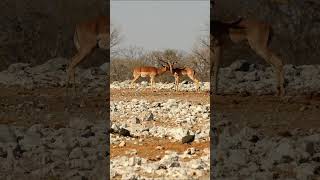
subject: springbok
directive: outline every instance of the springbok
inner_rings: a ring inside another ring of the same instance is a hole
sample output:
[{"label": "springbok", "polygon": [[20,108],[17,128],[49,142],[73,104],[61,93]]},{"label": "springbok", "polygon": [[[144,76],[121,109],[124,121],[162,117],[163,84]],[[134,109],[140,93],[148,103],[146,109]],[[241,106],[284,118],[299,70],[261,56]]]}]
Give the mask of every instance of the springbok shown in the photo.
[{"label": "springbok", "polygon": [[[196,91],[200,91],[200,89],[199,80],[195,77],[196,75],[195,69],[194,71],[193,69],[188,67],[183,67],[185,68],[172,68],[171,74],[172,73],[175,79],[175,90],[178,91],[179,87],[179,78],[182,76],[187,76],[193,81],[195,85]],[[173,65],[177,63],[172,63],[171,65],[173,66]]]},{"label": "springbok", "polygon": [[229,42],[234,43],[238,43],[246,40],[251,48],[276,70],[275,71],[277,82],[277,90],[276,94],[282,96],[285,94],[284,83],[283,62],[269,47],[269,43],[272,36],[272,32],[271,25],[265,22],[240,18],[232,23],[223,22],[215,20],[211,20],[210,27],[211,25],[211,53],[213,54],[211,60],[212,61],[211,65],[210,70],[214,72],[214,93],[218,94],[218,83],[219,65],[222,54],[223,48],[228,45]]},{"label": "springbok", "polygon": [[74,40],[74,44],[78,52],[71,58],[71,62],[68,66],[67,70],[66,93],[71,79],[72,79],[74,88],[74,92],[76,88],[75,81],[75,69],[78,64],[88,55],[92,53],[95,48],[100,48],[104,50],[110,49],[110,39],[109,35],[110,29],[110,19],[105,16],[99,16],[94,18],[78,24],[76,26],[73,39]]},{"label": "springbok", "polygon": [[163,67],[159,68],[148,66],[138,67],[134,68],[133,73],[133,79],[131,83],[131,87],[135,87],[134,86],[135,81],[139,79],[139,77],[145,77],[149,76],[150,78],[150,82],[152,90],[154,88],[155,78],[155,77],[160,75],[164,73],[169,70],[171,73],[172,71],[172,67],[171,63],[165,61],[166,65],[162,65],[162,66]]}]

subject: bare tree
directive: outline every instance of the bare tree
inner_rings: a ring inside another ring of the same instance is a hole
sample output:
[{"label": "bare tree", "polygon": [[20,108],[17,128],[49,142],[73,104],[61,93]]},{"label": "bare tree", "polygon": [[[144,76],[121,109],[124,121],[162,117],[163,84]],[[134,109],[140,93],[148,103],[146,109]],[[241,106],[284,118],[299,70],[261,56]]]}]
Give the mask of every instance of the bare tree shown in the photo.
[{"label": "bare tree", "polygon": [[192,64],[193,62],[193,66],[199,74],[199,76],[200,74],[202,79],[207,79],[209,78],[210,70],[210,52],[209,37],[209,33],[208,35],[200,36],[197,40],[192,50],[192,52],[190,55],[189,60]]},{"label": "bare tree", "polygon": [[110,41],[110,50],[111,56],[113,56],[117,54],[118,52],[119,54],[119,48],[115,47],[120,44],[123,39],[123,36],[121,34],[121,30],[119,26],[117,26],[113,23],[111,23]]},{"label": "bare tree", "polygon": [[182,59],[183,55],[182,53],[177,51],[178,50],[169,49],[167,49],[163,51],[152,51],[146,54],[145,59],[148,62],[154,63],[158,63],[160,59],[164,60],[168,62],[178,62]]},{"label": "bare tree", "polygon": [[120,49],[118,55],[121,57],[125,58],[129,60],[138,60],[143,59],[143,58],[145,54],[144,49],[142,47],[134,46],[128,46],[130,47]]},{"label": "bare tree", "polygon": [[210,56],[209,58],[210,53],[209,36],[208,34],[208,36],[200,37],[194,46],[192,50],[192,51],[194,58],[201,62],[206,64],[207,65],[211,64],[210,63]]}]

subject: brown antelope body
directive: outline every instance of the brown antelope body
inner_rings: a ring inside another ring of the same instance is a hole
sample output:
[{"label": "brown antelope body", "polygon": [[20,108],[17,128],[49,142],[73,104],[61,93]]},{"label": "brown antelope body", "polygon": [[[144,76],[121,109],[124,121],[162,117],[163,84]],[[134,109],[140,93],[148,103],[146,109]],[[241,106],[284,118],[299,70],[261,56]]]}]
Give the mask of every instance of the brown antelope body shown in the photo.
[{"label": "brown antelope body", "polygon": [[147,66],[144,67],[138,67],[134,68],[133,73],[133,79],[131,83],[131,86],[132,88],[135,82],[135,81],[139,79],[139,77],[145,77],[149,76],[150,78],[150,83],[152,88],[154,87],[155,79],[156,76],[160,75],[169,70],[170,70],[170,66],[164,66],[160,68],[153,67]]},{"label": "brown antelope body", "polygon": [[67,77],[66,88],[68,88],[71,79],[73,81],[74,89],[75,91],[75,67],[87,56],[92,53],[93,50],[98,47],[107,51],[110,47],[109,39],[110,23],[109,19],[105,16],[100,16],[95,18],[94,18],[84,22],[77,24],[75,30],[73,40],[74,40],[74,44],[78,52],[71,58],[71,61],[67,69]]},{"label": "brown antelope body", "polygon": [[269,42],[272,36],[271,25],[267,23],[261,21],[251,20],[247,19],[247,20],[240,18],[239,20],[230,23],[213,20],[211,22],[211,38],[211,53],[213,53],[212,57],[211,69],[214,73],[214,93],[218,94],[218,84],[219,78],[218,76],[220,59],[221,59],[223,49],[231,43],[238,43],[242,41],[247,41],[250,47],[259,55],[269,64],[274,68],[277,80],[277,94],[281,96],[285,94],[284,83],[283,65],[282,61],[269,47]]},{"label": "brown antelope body", "polygon": [[182,76],[187,76],[195,83],[195,87],[198,92],[200,90],[199,81],[195,76],[196,72],[191,68],[186,67],[184,68],[173,68],[172,71],[173,75],[175,79],[175,90],[178,91],[179,87],[179,78]]}]

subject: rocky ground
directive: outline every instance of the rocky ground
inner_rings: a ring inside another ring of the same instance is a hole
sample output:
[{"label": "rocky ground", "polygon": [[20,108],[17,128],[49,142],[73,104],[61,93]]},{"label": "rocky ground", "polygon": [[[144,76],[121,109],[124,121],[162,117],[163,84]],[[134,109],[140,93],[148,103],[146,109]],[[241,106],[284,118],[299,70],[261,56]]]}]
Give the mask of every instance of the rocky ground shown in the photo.
[{"label": "rocky ground", "polygon": [[[213,117],[210,121],[209,96],[209,83],[205,82],[201,83],[201,92],[194,92],[194,85],[186,80],[180,84],[181,92],[174,92],[174,83],[157,83],[155,91],[150,90],[146,82],[139,83],[135,89],[129,89],[130,81],[111,83],[110,108],[112,124],[111,143],[111,176],[115,179],[148,179],[152,178],[179,179],[208,179],[209,174],[218,179],[319,179],[319,165],[320,106],[319,85],[320,67],[316,65],[293,66],[289,64],[285,66],[287,96],[280,98],[273,96],[275,82],[271,68],[238,61],[229,66],[221,69],[220,91],[229,95],[213,96]],[[6,70],[0,73],[0,179],[20,179],[45,177],[45,179],[97,179],[105,176],[105,170],[98,167],[108,167],[105,160],[107,135],[105,119],[110,115],[106,107],[106,83],[105,78],[108,63],[97,68],[77,69],[78,85],[76,98],[65,97],[65,69],[68,59],[58,58],[49,61],[42,65],[33,67],[23,63],[13,64]],[[209,139],[209,122],[214,126],[211,140]],[[211,154],[213,169],[209,170],[209,152]],[[210,141],[213,148],[209,151]]]},{"label": "rocky ground", "polygon": [[211,160],[212,168],[210,172],[212,177],[216,179],[250,179],[261,180],[280,179],[315,180],[320,179],[319,142],[320,144],[320,102],[319,89],[320,70],[318,65],[309,65],[299,66],[285,65],[285,72],[287,96],[281,98],[271,95],[274,91],[274,83],[272,69],[249,64],[240,60],[222,70],[221,87],[222,92],[229,94],[224,96],[212,96],[213,106],[214,111],[211,121],[212,126],[211,147]]},{"label": "rocky ground", "polygon": [[[275,78],[275,74],[272,67],[253,64],[251,64],[243,60],[240,60],[235,62],[228,67],[222,68],[221,69],[219,76],[220,77],[219,84],[222,93],[226,94],[245,93],[253,95],[265,95],[274,94],[276,82]],[[319,80],[320,76],[320,65],[307,65],[295,66],[290,64],[284,66],[285,83],[287,95],[319,94],[320,86]]]},{"label": "rocky ground", "polygon": [[[201,178],[205,179],[209,179],[210,159],[209,141],[210,112],[209,97],[207,92],[183,92],[179,93],[166,90],[159,90],[155,92],[149,89],[145,89],[137,94],[135,90],[127,89],[111,89],[111,111],[112,129],[117,133],[111,134],[111,177],[117,179],[143,179],[154,178],[177,179],[197,179]],[[120,133],[121,129],[126,129],[132,138]],[[188,136],[193,138],[188,144]],[[195,98],[190,98],[190,96],[198,96]],[[161,87],[161,84],[156,85]]]},{"label": "rocky ground", "polygon": [[[43,65],[32,67],[27,64],[20,63],[11,65],[8,70],[0,72],[0,175],[0,179],[95,179],[106,179],[106,170],[108,166],[106,159],[106,144],[107,140],[106,119],[109,115],[107,108],[106,110],[105,72],[103,76],[103,67],[97,69],[100,74],[89,75],[95,70],[77,70],[81,77],[87,77],[80,80],[87,83],[78,89],[78,97],[72,98],[66,98],[64,84],[66,64],[69,60],[61,58],[57,58],[49,61]],[[94,84],[88,83],[94,81]]]},{"label": "rocky ground", "polygon": [[215,132],[211,141],[213,145],[211,151],[212,163],[214,168],[211,171],[212,177],[218,179],[255,179],[260,180],[279,179],[316,180],[320,179],[320,129],[316,127],[308,130],[304,129],[296,128],[279,132],[269,136],[256,126],[248,126],[241,128],[236,124],[226,118],[222,118],[214,126],[213,132]]}]

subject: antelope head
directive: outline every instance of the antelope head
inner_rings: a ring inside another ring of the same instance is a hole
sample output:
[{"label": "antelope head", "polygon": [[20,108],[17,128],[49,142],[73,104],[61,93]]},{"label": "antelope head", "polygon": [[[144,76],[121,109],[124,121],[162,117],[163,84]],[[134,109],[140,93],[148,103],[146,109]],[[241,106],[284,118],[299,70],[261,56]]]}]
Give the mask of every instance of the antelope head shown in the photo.
[{"label": "antelope head", "polygon": [[178,63],[176,62],[171,62],[173,63],[169,62],[170,70],[170,71],[173,75],[173,68],[174,70],[173,66]]},{"label": "antelope head", "polygon": [[161,59],[159,59],[159,61],[164,63],[166,64],[161,66],[168,68],[165,70],[168,70],[169,69],[172,74],[173,72],[173,65],[176,63],[172,63],[169,61],[165,61]]}]

